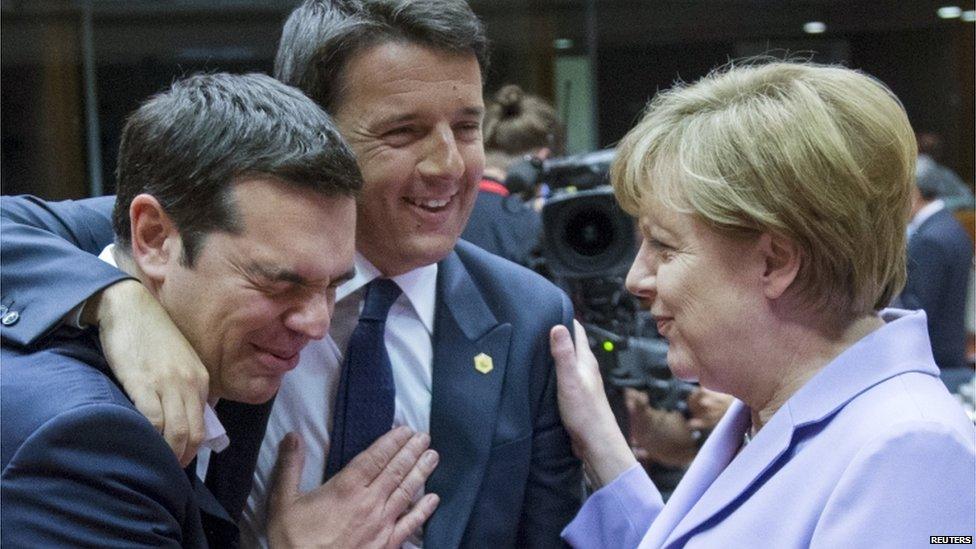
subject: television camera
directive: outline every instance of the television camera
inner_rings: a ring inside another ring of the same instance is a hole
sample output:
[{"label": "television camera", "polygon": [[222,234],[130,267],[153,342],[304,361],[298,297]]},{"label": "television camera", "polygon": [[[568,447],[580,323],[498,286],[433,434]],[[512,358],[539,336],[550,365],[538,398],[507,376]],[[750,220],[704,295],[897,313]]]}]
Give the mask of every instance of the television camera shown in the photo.
[{"label": "television camera", "polygon": [[570,294],[579,317],[587,331],[591,348],[597,357],[618,422],[626,430],[626,414],[622,400],[622,388],[631,387],[646,391],[652,405],[660,409],[687,413],[687,397],[694,388],[692,384],[673,378],[666,364],[667,342],[659,336],[647,312],[640,309],[638,299],[624,289],[624,277],[635,256],[637,241],[634,222],[617,204],[608,180],[608,172],[615,153],[613,148],[589,153],[547,160],[529,158],[510,166],[505,184],[511,193],[532,194],[538,185],[547,184],[551,192],[542,209],[543,231],[541,264],[537,269],[566,290]]}]

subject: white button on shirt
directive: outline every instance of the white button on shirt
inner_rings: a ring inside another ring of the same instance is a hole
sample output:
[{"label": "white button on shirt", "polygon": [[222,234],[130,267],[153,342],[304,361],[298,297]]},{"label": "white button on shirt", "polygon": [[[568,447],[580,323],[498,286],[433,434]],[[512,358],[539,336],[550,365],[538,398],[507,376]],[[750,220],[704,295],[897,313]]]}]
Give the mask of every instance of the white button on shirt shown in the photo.
[{"label": "white button on shirt", "polygon": [[[310,491],[322,483],[334,403],[344,351],[358,320],[365,285],[381,273],[357,252],[355,261],[356,275],[337,289],[337,301],[329,334],[325,339],[311,342],[302,352],[298,366],[285,376],[273,407],[258,459],[253,487],[245,508],[241,528],[241,542],[244,547],[267,547],[266,528],[266,504],[279,441],[289,432],[298,432],[305,442],[305,463],[299,491]],[[436,298],[437,265],[433,263],[392,278],[403,291],[388,313],[384,337],[392,365],[396,392],[394,426],[405,425],[418,432],[429,432],[433,357],[432,340]],[[403,547],[419,546],[418,537]]]}]

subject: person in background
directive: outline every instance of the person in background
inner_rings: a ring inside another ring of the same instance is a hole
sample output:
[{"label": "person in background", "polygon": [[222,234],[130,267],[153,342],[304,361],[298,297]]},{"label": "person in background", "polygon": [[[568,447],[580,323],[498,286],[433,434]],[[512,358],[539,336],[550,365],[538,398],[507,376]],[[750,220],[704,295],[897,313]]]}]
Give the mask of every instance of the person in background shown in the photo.
[{"label": "person in background", "polygon": [[969,536],[976,526],[976,434],[972,423],[943,384],[931,353],[924,313],[884,309],[904,283],[906,230],[916,153],[915,138],[902,106],[889,89],[875,79],[843,67],[790,62],[757,63],[730,66],[655,96],[640,123],[623,138],[610,174],[620,204],[638,217],[645,239],[627,277],[627,289],[649,302],[660,333],[669,340],[667,363],[675,376],[737,397],[697,455],[666,505],[635,459],[605,399],[600,374],[582,326],[576,325],[575,348],[566,327],[554,326],[551,335],[557,370],[560,411],[575,448],[598,489],[562,535],[576,547],[919,547],[947,531]]},{"label": "person in background", "polygon": [[553,107],[541,98],[524,92],[517,84],[502,86],[487,105],[483,129],[486,162],[473,212],[460,237],[490,252],[525,266],[531,266],[531,260],[537,250],[542,232],[542,223],[535,200],[528,204],[519,196],[511,194],[504,184],[509,166],[528,157],[543,159],[564,154],[565,131]]},{"label": "person in background", "polygon": [[943,159],[943,140],[939,134],[931,132],[919,132],[917,138],[919,155],[916,166],[916,177],[927,181],[926,186],[934,193],[934,197],[942,200],[950,211],[961,209],[973,209],[976,205],[976,201],[971,186],[965,183],[956,172],[941,163]]},{"label": "person in background", "polygon": [[929,169],[919,173],[912,191],[910,221],[908,225],[907,278],[905,287],[899,297],[900,306],[909,309],[925,311],[933,354],[941,376],[951,392],[955,392],[959,386],[972,380],[975,372],[966,359],[966,312],[967,294],[973,260],[973,243],[940,197],[943,182],[939,170]]},{"label": "person in background", "polygon": [[[119,153],[118,195],[113,216],[115,240],[91,267],[126,291],[149,289],[203,362],[209,387],[200,398],[206,427],[201,460],[216,459],[230,445],[254,456],[266,419],[245,403],[233,424],[210,407],[219,400],[261,404],[274,396],[284,374],[295,366],[300,349],[328,331],[335,288],[351,275],[356,195],[363,183],[354,158],[326,114],[298,91],[264,75],[211,74],[188,77],[143,104],[126,122]],[[193,464],[185,470],[148,419],[138,413],[105,364],[108,356],[149,351],[165,331],[138,333],[147,345],[120,350],[113,339],[63,326],[28,345],[15,341],[16,331],[4,331],[0,377],[2,428],[1,524],[5,543],[14,546],[231,547],[238,542],[237,520],[255,463],[224,463],[211,467],[205,485]],[[300,499],[296,493],[301,443],[293,434],[282,445],[270,521],[278,528],[302,528],[324,541],[335,535],[350,545],[399,543],[429,516],[437,502],[434,494],[409,511],[411,498],[436,463],[436,453],[424,451],[429,439],[404,429],[386,436],[328,484]],[[94,276],[86,270],[63,274],[55,286],[45,286],[37,275],[49,267],[42,258],[11,255],[32,241],[55,235],[94,251],[113,237],[112,225],[79,223],[74,231],[65,227],[99,206],[111,206],[111,199],[46,204],[31,197],[3,197],[2,208],[4,282],[25,279],[51,293],[80,293]],[[132,323],[137,312],[110,300],[119,293],[91,301],[82,313],[85,324]],[[3,294],[3,326],[27,325],[46,315],[42,303],[18,301]],[[30,218],[34,228],[17,223]]]}]

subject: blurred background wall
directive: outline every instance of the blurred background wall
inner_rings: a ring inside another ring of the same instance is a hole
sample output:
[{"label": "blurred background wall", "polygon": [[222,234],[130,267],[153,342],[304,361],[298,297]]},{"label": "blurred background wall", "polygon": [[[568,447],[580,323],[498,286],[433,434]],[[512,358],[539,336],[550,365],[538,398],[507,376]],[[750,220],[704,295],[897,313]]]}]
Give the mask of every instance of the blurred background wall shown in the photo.
[{"label": "blurred background wall", "polygon": [[[636,120],[646,101],[678,79],[693,80],[729,60],[762,53],[789,54],[859,68],[883,80],[901,98],[917,131],[937,132],[945,139],[944,163],[957,171],[971,187],[974,183],[974,1],[937,0],[471,0],[472,7],[484,19],[492,46],[492,64],[486,83],[486,94],[510,82],[554,101],[568,124],[570,153],[612,146]],[[0,4],[0,115],[2,147],[0,190],[6,194],[30,193],[53,199],[112,193],[119,132],[126,116],[142,100],[180,76],[199,70],[270,71],[281,25],[296,0],[3,0]]]}]

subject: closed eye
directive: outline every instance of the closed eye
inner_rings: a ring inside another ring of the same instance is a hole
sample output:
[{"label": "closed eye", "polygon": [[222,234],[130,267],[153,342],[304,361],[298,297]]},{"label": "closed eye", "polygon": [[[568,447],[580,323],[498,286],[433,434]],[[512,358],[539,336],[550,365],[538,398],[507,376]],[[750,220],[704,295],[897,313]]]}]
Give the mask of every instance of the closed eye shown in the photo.
[{"label": "closed eye", "polygon": [[415,140],[420,133],[419,129],[413,126],[401,126],[392,129],[382,134],[383,141],[389,145],[395,147],[405,146]]}]

